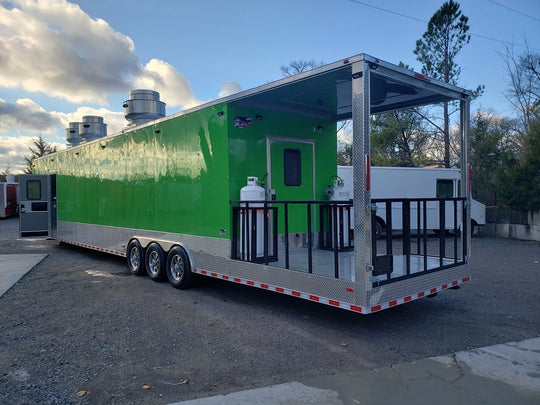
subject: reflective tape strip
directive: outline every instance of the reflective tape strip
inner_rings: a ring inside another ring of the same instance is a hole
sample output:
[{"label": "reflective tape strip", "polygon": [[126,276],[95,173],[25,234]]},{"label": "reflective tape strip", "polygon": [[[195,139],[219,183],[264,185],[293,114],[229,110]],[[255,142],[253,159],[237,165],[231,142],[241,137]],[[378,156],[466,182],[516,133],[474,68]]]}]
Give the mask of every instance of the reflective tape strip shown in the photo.
[{"label": "reflective tape strip", "polygon": [[436,288],[431,288],[427,290],[419,292],[417,294],[406,296],[400,299],[393,300],[385,304],[381,304],[371,307],[370,313],[377,312],[386,309],[424,297],[431,295],[444,290],[448,289],[448,285],[455,286],[470,281],[470,276],[448,283]]},{"label": "reflective tape strip", "polygon": [[57,239],[61,242],[81,247],[106,253],[115,255],[123,257],[126,257],[126,253],[109,249],[107,249],[91,245],[81,243],[62,239]]},{"label": "reflective tape strip", "polygon": [[241,284],[255,287],[279,293],[304,299],[309,301],[321,303],[331,306],[348,310],[359,313],[366,313],[365,308],[348,303],[327,298],[294,290],[255,281],[226,275],[199,269],[193,269],[193,272],[202,275],[216,278]]},{"label": "reflective tape strip", "polygon": [[[448,283],[438,287],[419,292],[417,294],[406,296],[400,299],[393,300],[383,304],[379,304],[369,308],[356,305],[319,296],[285,288],[236,277],[232,278],[230,276],[218,273],[205,271],[200,269],[193,269],[193,272],[201,275],[208,276],[228,281],[233,281],[236,283],[255,287],[275,292],[304,299],[309,301],[321,303],[331,306],[340,308],[363,314],[367,314],[377,312],[430,295],[437,293],[438,291],[442,291],[448,288]],[[450,285],[455,286],[465,282],[470,281],[470,277],[466,277],[464,279],[453,281]]]}]

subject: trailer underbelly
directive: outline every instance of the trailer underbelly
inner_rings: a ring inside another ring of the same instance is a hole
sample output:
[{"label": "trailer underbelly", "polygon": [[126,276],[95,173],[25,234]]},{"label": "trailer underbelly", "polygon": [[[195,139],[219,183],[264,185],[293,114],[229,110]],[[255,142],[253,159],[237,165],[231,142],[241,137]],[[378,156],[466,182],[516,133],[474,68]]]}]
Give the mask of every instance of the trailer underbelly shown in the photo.
[{"label": "trailer underbelly", "polygon": [[[460,266],[399,281],[394,283],[372,288],[363,288],[374,280],[368,272],[357,272],[354,268],[354,251],[341,252],[340,265],[340,278],[334,278],[333,252],[315,249],[312,273],[303,268],[285,269],[282,259],[270,265],[261,264],[229,259],[230,241],[226,239],[203,237],[163,232],[59,221],[58,225],[58,240],[67,243],[107,253],[125,257],[127,243],[135,236],[146,241],[166,241],[167,245],[177,242],[189,250],[194,262],[193,272],[198,274],[280,293],[364,314],[372,313],[436,293],[470,280],[466,266]],[[405,270],[405,256],[397,255],[393,257],[394,267],[392,277],[402,277]],[[411,274],[424,270],[423,258],[411,256]],[[295,257],[305,255],[306,248],[296,248],[291,250],[291,263],[295,263]],[[434,259],[430,258],[429,266],[435,265]]]}]

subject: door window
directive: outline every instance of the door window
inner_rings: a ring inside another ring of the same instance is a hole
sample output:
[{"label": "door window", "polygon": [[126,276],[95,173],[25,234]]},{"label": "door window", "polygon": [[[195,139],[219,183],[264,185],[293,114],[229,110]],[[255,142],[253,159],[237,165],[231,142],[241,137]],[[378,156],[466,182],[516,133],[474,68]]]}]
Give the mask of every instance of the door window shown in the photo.
[{"label": "door window", "polygon": [[40,200],[41,198],[41,181],[39,180],[28,180],[27,183],[27,196],[28,200]]},{"label": "door window", "polygon": [[301,151],[298,149],[284,149],[284,182],[285,186],[301,186]]}]

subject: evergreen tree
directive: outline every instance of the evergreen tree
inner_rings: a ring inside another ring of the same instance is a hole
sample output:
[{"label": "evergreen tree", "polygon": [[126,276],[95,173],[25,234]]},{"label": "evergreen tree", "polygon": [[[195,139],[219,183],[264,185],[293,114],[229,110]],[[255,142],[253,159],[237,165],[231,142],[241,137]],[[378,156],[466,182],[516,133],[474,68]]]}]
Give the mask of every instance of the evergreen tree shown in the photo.
[{"label": "evergreen tree", "polygon": [[[471,37],[467,33],[469,29],[468,18],[462,14],[459,4],[453,0],[449,0],[443,4],[439,10],[431,17],[426,31],[416,43],[416,48],[414,52],[418,61],[422,63],[422,73],[430,77],[455,85],[457,85],[461,69],[455,61],[457,55],[465,45],[469,43]],[[450,167],[449,107],[446,101],[443,106],[444,110],[443,116],[444,150],[444,167]],[[479,86],[473,94],[477,97],[483,91],[483,87]]]},{"label": "evergreen tree", "polygon": [[52,146],[43,139],[40,134],[39,137],[33,140],[33,148],[31,145],[29,148],[30,152],[30,156],[24,156],[27,163],[27,167],[25,168],[24,173],[28,174],[32,174],[33,164],[34,159],[56,152],[57,148],[54,146]]},{"label": "evergreen tree", "polygon": [[529,131],[524,138],[524,146],[523,151],[518,158],[515,158],[503,165],[499,177],[498,191],[500,194],[503,205],[535,211],[540,210],[540,117],[536,114],[536,119],[532,119],[529,123]]},{"label": "evergreen tree", "polygon": [[498,174],[503,171],[503,164],[515,161],[515,157],[518,147],[516,140],[516,121],[485,112],[477,112],[472,118],[470,131],[471,161],[473,185],[473,197],[478,200],[487,205],[497,205],[500,199],[497,193]]},{"label": "evergreen tree", "polygon": [[395,111],[374,116],[371,120],[371,161],[374,166],[392,166],[409,167],[422,166],[430,162],[426,153],[427,146],[429,145],[431,134],[425,127],[421,115],[418,114],[416,110],[405,110],[401,111]]}]

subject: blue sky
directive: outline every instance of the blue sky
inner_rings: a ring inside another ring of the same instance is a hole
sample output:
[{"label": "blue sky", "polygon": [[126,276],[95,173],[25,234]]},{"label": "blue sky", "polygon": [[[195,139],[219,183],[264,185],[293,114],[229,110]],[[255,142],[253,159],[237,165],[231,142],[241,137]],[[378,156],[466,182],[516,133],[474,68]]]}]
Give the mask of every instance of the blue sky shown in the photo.
[{"label": "blue sky", "polygon": [[[421,68],[413,53],[416,41],[425,32],[428,20],[442,4],[441,0],[311,0],[236,1],[200,0],[196,1],[82,0],[69,3],[64,0],[33,1],[27,0],[0,0],[0,56],[0,100],[0,172],[8,166],[17,173],[31,139],[41,133],[48,142],[64,144],[65,128],[70,121],[80,121],[82,115],[103,115],[111,133],[124,126],[122,103],[132,88],[153,88],[161,92],[161,100],[167,103],[167,114],[244,89],[261,85],[281,77],[280,66],[296,59],[313,59],[328,63],[360,53],[366,53],[392,63],[404,62],[419,72]],[[506,87],[504,66],[500,54],[506,44],[513,44],[516,55],[526,49],[522,46],[527,40],[530,50],[540,53],[540,0],[464,0],[459,2],[463,13],[469,18],[471,40],[457,58],[462,70],[460,86],[470,88],[485,84],[485,95],[473,103],[472,110],[490,109],[507,117],[514,113],[503,95]]]}]

